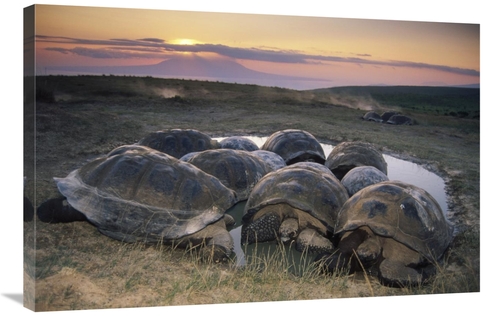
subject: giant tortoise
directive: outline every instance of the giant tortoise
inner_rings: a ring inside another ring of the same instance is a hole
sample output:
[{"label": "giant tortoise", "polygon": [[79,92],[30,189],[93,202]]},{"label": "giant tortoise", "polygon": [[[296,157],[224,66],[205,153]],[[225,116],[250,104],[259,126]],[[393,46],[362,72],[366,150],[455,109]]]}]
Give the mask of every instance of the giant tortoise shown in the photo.
[{"label": "giant tortoise", "polygon": [[363,117],[363,120],[376,122],[380,123],[384,121],[383,120],[379,114],[373,111],[368,111],[370,112],[365,113]]},{"label": "giant tortoise", "polygon": [[259,149],[258,145],[255,142],[248,138],[243,136],[229,136],[219,141],[221,148],[225,148],[232,149],[250,151],[254,151]]},{"label": "giant tortoise", "polygon": [[241,240],[242,244],[271,241],[278,239],[284,242],[295,240],[296,249],[300,251],[324,251],[333,249],[333,245],[329,238],[332,235],[337,213],[348,198],[346,190],[325,166],[314,162],[300,162],[269,173],[262,178],[253,189],[245,206],[242,222]]},{"label": "giant tortoise", "polygon": [[260,156],[254,155],[252,152],[241,150],[222,148],[202,151],[185,155],[180,160],[188,162],[199,168],[207,173],[216,177],[226,186],[236,192],[238,201],[246,200],[254,186],[264,175],[273,170]]},{"label": "giant tortoise", "polygon": [[387,122],[390,118],[391,117],[394,115],[398,114],[397,112],[393,111],[388,111],[384,112],[381,116],[381,117],[383,121],[383,122]]},{"label": "giant tortoise", "polygon": [[352,142],[343,142],[334,147],[327,158],[325,164],[333,173],[340,181],[352,168],[362,166],[372,166],[378,169],[387,175],[387,164],[382,154],[372,145],[368,143],[359,141]]},{"label": "giant tortoise", "polygon": [[409,117],[404,115],[396,114],[392,116],[387,120],[388,125],[389,124],[398,125],[413,125],[414,123],[414,121]]},{"label": "giant tortoise", "polygon": [[[166,243],[184,247],[202,245],[202,258],[218,261],[227,259],[233,251],[233,240],[225,226],[225,212],[236,203],[235,192],[222,184],[218,179],[187,163],[159,151],[138,145],[126,145],[90,162],[63,178],[54,178],[58,188],[71,207],[79,211],[103,234],[115,239],[126,242]],[[62,207],[56,204],[51,207]]]},{"label": "giant tortoise", "polygon": [[273,171],[281,168],[286,166],[286,163],[283,158],[279,155],[271,151],[258,149],[260,150],[258,150],[252,151],[252,154],[257,156],[261,158]]},{"label": "giant tortoise", "polygon": [[311,161],[323,164],[325,161],[325,156],[324,151],[320,143],[313,135],[306,131],[294,129],[285,129],[287,130],[278,131],[272,134],[261,147],[262,150],[266,150],[274,152],[281,156],[285,161],[287,165],[290,165],[297,162],[306,161]]},{"label": "giant tortoise", "polygon": [[384,173],[378,169],[372,166],[360,166],[352,169],[348,172],[344,176],[341,181],[350,196],[354,194],[358,191],[370,185],[381,182],[389,180],[388,176]]},{"label": "giant tortoise", "polygon": [[186,154],[192,152],[197,152],[210,149],[220,148],[220,144],[208,135],[195,129],[168,129],[150,133],[138,141],[137,144],[149,147],[168,154],[176,158],[180,158]]},{"label": "giant tortoise", "polygon": [[433,273],[434,263],[438,262],[451,242],[453,234],[453,228],[443,213],[439,205],[429,193],[422,189],[413,185],[398,181],[386,181],[369,186],[357,192],[344,204],[339,213],[335,227],[335,233],[340,239],[338,245],[340,252],[331,258],[339,259],[339,255],[362,264],[365,269],[373,269],[383,284],[391,286],[405,286],[419,284],[423,282]]}]

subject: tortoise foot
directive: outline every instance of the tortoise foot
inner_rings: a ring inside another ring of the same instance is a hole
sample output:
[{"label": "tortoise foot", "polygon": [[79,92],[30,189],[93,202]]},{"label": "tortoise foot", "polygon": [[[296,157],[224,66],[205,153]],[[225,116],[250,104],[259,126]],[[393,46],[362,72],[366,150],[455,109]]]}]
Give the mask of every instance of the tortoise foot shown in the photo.
[{"label": "tortoise foot", "polygon": [[248,224],[243,226],[242,229],[241,244],[250,244],[258,242],[263,242],[275,240],[277,237],[280,225],[281,225],[281,218],[276,214],[272,213],[268,213]]},{"label": "tortoise foot", "polygon": [[401,287],[414,286],[422,283],[423,279],[423,275],[415,269],[404,265],[404,263],[396,261],[390,260],[384,260],[380,263],[379,270],[379,276],[381,283],[387,286],[396,287]]}]

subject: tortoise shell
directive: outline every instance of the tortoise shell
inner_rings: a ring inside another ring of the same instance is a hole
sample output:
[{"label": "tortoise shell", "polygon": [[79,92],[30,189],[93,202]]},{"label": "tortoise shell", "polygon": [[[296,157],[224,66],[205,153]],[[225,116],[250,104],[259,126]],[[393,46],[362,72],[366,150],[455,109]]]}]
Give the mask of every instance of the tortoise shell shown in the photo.
[{"label": "tortoise shell", "polygon": [[274,152],[281,156],[285,161],[287,165],[302,161],[313,161],[324,164],[325,160],[325,156],[324,151],[321,145],[315,137],[307,131],[291,129],[286,129],[288,130],[279,131],[272,134],[261,147],[262,150],[266,150]]},{"label": "tortoise shell", "polygon": [[390,118],[391,117],[394,115],[398,114],[397,112],[391,111],[388,111],[384,112],[381,116],[382,120],[385,122],[387,122]]},{"label": "tortoise shell", "polygon": [[255,185],[264,175],[273,170],[260,157],[255,155],[251,152],[240,150],[222,148],[203,151],[201,152],[188,154],[180,159],[188,162],[219,179],[224,185],[236,192],[238,201],[246,200]]},{"label": "tortoise shell", "polygon": [[368,226],[375,234],[385,237],[389,237],[420,253],[429,260],[439,259],[451,242],[453,230],[452,226],[446,218],[436,200],[426,191],[413,185],[398,181],[386,181],[369,186],[357,192],[341,207],[335,227],[335,234],[340,234],[344,232],[354,230],[362,226]]},{"label": "tortoise shell", "polygon": [[370,185],[389,180],[388,176],[378,169],[372,166],[360,166],[352,169],[342,178],[341,183],[344,185],[350,197],[358,191]]},{"label": "tortoise shell", "polygon": [[302,162],[287,166],[267,174],[256,184],[249,197],[244,210],[243,221],[248,223],[255,213],[266,206],[273,204],[286,203],[294,207],[310,214],[326,226],[327,230],[332,233],[338,211],[348,198],[346,190],[330,171],[322,165],[314,162]]},{"label": "tortoise shell", "polygon": [[252,151],[252,154],[257,156],[261,158],[264,162],[268,164],[269,168],[271,168],[273,171],[281,168],[286,166],[286,163],[283,158],[279,155],[273,152],[266,150],[259,150]]},{"label": "tortoise shell", "polygon": [[389,124],[398,125],[413,125],[413,121],[410,117],[403,115],[396,114],[392,116],[387,120],[388,125]]},{"label": "tortoise shell", "polygon": [[98,158],[75,170],[64,178],[55,178],[59,191],[66,197],[69,204],[82,213],[104,234],[115,239],[131,242],[142,240],[148,242],[156,242],[160,240],[176,239],[196,232],[221,218],[227,210],[236,203],[235,193],[222,184],[218,179],[189,164],[161,152],[143,146],[133,145],[119,148],[102,157]]},{"label": "tortoise shell", "polygon": [[373,111],[368,111],[370,112],[365,113],[363,117],[363,120],[370,121],[378,122],[382,122],[383,120],[379,114]]},{"label": "tortoise shell", "polygon": [[248,138],[241,136],[231,136],[223,139],[219,141],[221,148],[233,149],[240,150],[250,151],[254,151],[259,149],[258,145],[255,142]]},{"label": "tortoise shell", "polygon": [[209,135],[193,129],[169,129],[167,130],[157,131],[149,134],[137,142],[137,144],[149,147],[165,153],[176,158],[180,158],[186,154],[192,152],[196,152],[211,149],[220,148],[220,144],[215,140],[212,139]]},{"label": "tortoise shell", "polygon": [[387,175],[387,164],[382,154],[371,144],[363,142],[343,142],[333,148],[333,149],[327,158],[325,164],[335,175],[340,181],[347,172],[353,168],[361,166],[372,166],[378,169]]}]

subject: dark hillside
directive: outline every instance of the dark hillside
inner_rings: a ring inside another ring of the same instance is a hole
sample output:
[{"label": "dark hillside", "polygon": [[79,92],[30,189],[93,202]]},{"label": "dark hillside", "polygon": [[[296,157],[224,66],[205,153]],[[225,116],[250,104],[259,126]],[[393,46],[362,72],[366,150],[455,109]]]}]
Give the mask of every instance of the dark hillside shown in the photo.
[{"label": "dark hillside", "polygon": [[340,96],[345,95],[356,95],[362,97],[370,97],[379,104],[384,107],[391,108],[397,107],[403,110],[408,110],[421,113],[456,116],[472,118],[479,118],[480,92],[479,88],[438,87],[414,86],[352,86],[350,87],[338,87],[325,89],[313,90],[317,93],[336,95]]}]

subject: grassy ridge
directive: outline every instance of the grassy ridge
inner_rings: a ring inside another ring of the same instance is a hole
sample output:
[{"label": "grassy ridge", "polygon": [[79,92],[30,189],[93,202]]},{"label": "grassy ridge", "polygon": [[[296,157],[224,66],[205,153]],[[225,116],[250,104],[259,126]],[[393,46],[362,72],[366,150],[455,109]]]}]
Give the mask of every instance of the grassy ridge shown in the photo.
[{"label": "grassy ridge", "polygon": [[315,90],[317,93],[325,93],[337,95],[341,95],[345,94],[363,96],[369,95],[375,101],[388,107],[397,108],[404,110],[427,114],[459,116],[479,119],[480,92],[479,88],[439,87],[401,86],[358,86],[356,87],[343,87]]},{"label": "grassy ridge", "polygon": [[[332,96],[348,96],[352,98],[371,98],[375,104],[381,105],[386,108],[399,108],[406,111],[432,115],[448,115],[479,119],[480,88],[399,86],[354,86],[350,87],[338,87],[326,89],[320,89],[294,93],[291,89],[269,88],[277,97],[281,94],[282,98],[274,101],[289,103],[300,102],[300,98],[295,98],[300,94],[312,94],[316,103],[328,102],[328,98]],[[37,78],[37,100],[55,102],[55,94],[69,94],[86,98],[93,97],[148,97],[153,98],[159,96],[175,98],[177,95],[178,101],[182,100],[179,94],[202,87],[214,93],[220,92],[227,95],[232,92],[236,95],[256,93],[264,88],[254,85],[239,85],[219,82],[154,78],[150,77],[93,76],[50,76]]]}]

